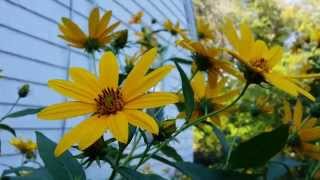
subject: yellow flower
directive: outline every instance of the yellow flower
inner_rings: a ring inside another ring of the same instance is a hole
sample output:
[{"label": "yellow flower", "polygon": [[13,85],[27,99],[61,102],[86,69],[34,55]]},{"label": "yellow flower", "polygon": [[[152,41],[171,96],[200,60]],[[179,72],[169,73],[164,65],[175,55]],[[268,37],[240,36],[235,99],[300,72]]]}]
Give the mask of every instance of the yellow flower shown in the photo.
[{"label": "yellow flower", "polygon": [[231,21],[228,20],[224,27],[224,31],[230,43],[235,50],[235,52],[229,51],[230,54],[235,57],[248,68],[249,72],[245,72],[246,79],[251,83],[260,83],[265,81],[286,92],[291,95],[296,96],[301,94],[307,97],[314,102],[315,98],[311,94],[306,91],[294,82],[291,78],[287,77],[280,73],[273,71],[274,66],[280,61],[282,57],[283,51],[282,47],[278,46],[273,46],[270,50],[263,41],[259,40],[255,40],[249,26],[245,23],[241,23],[240,26],[241,37],[238,36],[236,31]]},{"label": "yellow flower", "polygon": [[209,84],[213,84],[216,83],[217,79],[222,76],[225,72],[226,73],[230,74],[242,80],[244,78],[243,77],[240,73],[233,65],[233,64],[228,61],[218,59],[220,52],[217,48],[211,47],[213,48],[208,48],[205,46],[200,42],[194,42],[188,39],[184,39],[177,42],[178,45],[188,50],[192,53],[192,57],[194,61],[193,66],[195,66],[195,71],[200,71],[207,72],[208,74],[208,78]]},{"label": "yellow flower", "polygon": [[95,8],[91,11],[88,22],[88,26],[89,34],[87,35],[71,20],[67,18],[62,18],[62,23],[59,24],[59,28],[61,33],[59,36],[60,37],[71,44],[68,45],[78,48],[84,49],[88,52],[91,53],[94,51],[104,47],[107,43],[111,42],[113,37],[112,33],[115,28],[119,26],[119,21],[113,24],[108,27],[112,15],[112,11],[107,11],[100,20],[99,9]]},{"label": "yellow flower", "polygon": [[146,93],[150,88],[154,86],[168,74],[174,67],[167,65],[146,74],[149,68],[158,54],[155,48],[144,54],[131,71],[120,87],[118,86],[119,70],[117,60],[113,53],[108,52],[101,56],[99,78],[84,69],[75,67],[70,69],[70,73],[71,81],[61,80],[49,80],[48,86],[59,93],[74,100],[72,101],[50,105],[37,114],[39,119],[58,120],[89,114],[89,117],[71,130],[63,137],[57,146],[55,152],[56,157],[60,155],[74,144],[78,144],[81,150],[85,149],[91,145],[102,136],[108,129],[119,142],[127,143],[128,139],[128,123],[158,135],[158,126],[156,122],[152,117],[140,110],[146,108],[153,108],[176,102],[178,101],[178,97],[172,93],[162,92]]},{"label": "yellow flower", "polygon": [[317,118],[307,118],[303,121],[302,122],[303,114],[303,107],[300,101],[298,99],[297,101],[294,109],[294,113],[292,115],[291,109],[289,103],[285,101],[284,104],[284,113],[283,122],[286,124],[291,124],[291,130],[296,136],[293,137],[290,144],[293,146],[294,150],[301,154],[304,154],[310,157],[315,159],[320,160],[320,146],[316,145],[315,145],[311,142],[313,142],[320,139],[320,128],[316,126],[317,122]]},{"label": "yellow flower", "polygon": [[[192,121],[205,114],[208,113],[215,111],[224,107],[226,103],[233,99],[235,96],[239,95],[240,91],[237,89],[226,92],[225,90],[226,80],[228,79],[224,78],[217,80],[214,84],[214,86],[210,86],[206,84],[205,78],[205,74],[201,72],[197,73],[191,81],[191,85],[194,92],[195,104],[195,108],[191,117],[191,121]],[[220,125],[220,120],[219,116],[213,116],[209,118],[217,124]],[[219,114],[224,116],[226,112]],[[184,116],[184,114],[180,114],[180,118]]]},{"label": "yellow flower", "polygon": [[170,20],[166,20],[163,25],[164,29],[171,33],[174,36],[181,35],[182,37],[186,37],[187,35],[187,30],[183,29],[180,27],[180,23],[178,22],[175,24],[173,24]]},{"label": "yellow flower", "polygon": [[138,12],[132,16],[132,17],[129,22],[131,24],[140,24],[142,22],[142,18],[144,14],[144,12],[140,11]]},{"label": "yellow flower", "polygon": [[26,154],[28,158],[34,154],[36,149],[37,149],[37,144],[35,143],[31,140],[25,140],[21,138],[12,138],[10,142],[11,146],[12,145],[22,153],[22,154]]},{"label": "yellow flower", "polygon": [[214,38],[214,31],[212,27],[211,27],[209,23],[206,22],[203,18],[199,17],[197,19],[197,26],[198,36],[199,40],[210,41],[208,40],[213,40]]},{"label": "yellow flower", "polygon": [[320,44],[320,28],[317,28],[311,32],[311,40],[315,41],[316,43]]}]

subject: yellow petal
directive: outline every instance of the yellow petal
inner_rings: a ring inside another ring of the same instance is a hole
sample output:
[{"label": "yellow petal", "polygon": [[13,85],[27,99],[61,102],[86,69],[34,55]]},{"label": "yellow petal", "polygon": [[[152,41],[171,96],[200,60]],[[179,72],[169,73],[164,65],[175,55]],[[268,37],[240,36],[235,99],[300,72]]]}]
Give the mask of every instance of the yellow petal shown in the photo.
[{"label": "yellow petal", "polygon": [[219,71],[218,73],[216,68],[211,68],[210,70],[209,68],[208,77],[208,89],[209,87],[212,93],[214,93],[212,92],[216,90],[219,76]]},{"label": "yellow petal", "polygon": [[90,14],[88,22],[89,26],[89,36],[95,38],[97,33],[99,20],[99,8],[97,7],[93,9]]},{"label": "yellow petal", "polygon": [[157,53],[157,49],[155,48],[154,48],[144,53],[141,58],[131,71],[127,77],[123,84],[122,90],[125,91],[127,91],[133,87],[136,86],[138,80],[139,81],[141,79],[150,67],[151,65],[154,61],[156,57]]},{"label": "yellow petal", "polygon": [[57,158],[59,156],[68,149],[74,144],[78,143],[81,138],[88,132],[88,127],[92,126],[92,124],[94,124],[97,119],[97,117],[93,116],[95,117],[91,117],[83,121],[78,125],[73,128],[65,134],[59,142],[56,148],[54,153]]},{"label": "yellow petal", "polygon": [[106,52],[108,53],[104,53],[100,61],[100,70],[99,81],[101,85],[101,87],[106,88],[114,88],[114,89],[118,87],[119,66],[118,65],[117,60],[113,53],[111,52]]},{"label": "yellow petal", "polygon": [[236,90],[232,90],[224,94],[219,96],[211,97],[212,102],[219,104],[221,104],[225,103],[229,101],[235,97],[240,94],[240,90],[238,89],[234,89]]},{"label": "yellow petal", "polygon": [[58,120],[75,117],[78,116],[94,112],[96,108],[94,104],[91,104],[79,102],[73,101],[75,102],[68,102],[56,104],[51,105],[40,111],[37,115],[39,119],[54,120]]},{"label": "yellow petal", "polygon": [[251,53],[253,53],[252,48],[254,41],[253,35],[248,24],[246,23],[242,23],[240,24],[241,40],[241,44],[239,53],[244,57],[246,58],[250,58],[251,57]]},{"label": "yellow petal", "polygon": [[303,113],[303,108],[301,103],[299,99],[298,99],[295,106],[294,110],[293,119],[294,122],[293,122],[296,129],[300,129],[301,128],[301,124]]},{"label": "yellow petal", "polygon": [[96,119],[95,123],[92,124],[91,127],[87,127],[89,128],[86,134],[80,139],[79,146],[80,149],[83,150],[87,148],[91,145],[95,143],[106,131],[109,126],[108,127],[109,122],[108,121],[112,120],[112,118],[103,116]]},{"label": "yellow petal", "polygon": [[98,25],[97,36],[97,37],[101,36],[106,29],[108,24],[110,20],[112,15],[112,11],[109,11],[105,12],[105,13],[101,19]]},{"label": "yellow petal", "polygon": [[69,69],[69,74],[71,78],[73,81],[81,86],[82,86],[89,90],[93,93],[97,95],[99,92],[100,94],[101,87],[100,89],[99,83],[97,79],[93,74],[89,72],[86,69],[82,68],[74,67]]},{"label": "yellow petal", "polygon": [[228,61],[221,60],[219,61],[215,61],[214,65],[220,68],[231,75],[233,75],[233,76],[238,78],[240,80],[244,80],[244,77],[243,76],[238,69],[234,67],[234,63],[233,65],[232,63]]},{"label": "yellow petal", "polygon": [[283,50],[282,47],[278,46],[273,46],[269,51],[268,56],[266,57],[268,64],[268,66],[270,69],[274,67],[281,59],[283,54]]},{"label": "yellow petal", "polygon": [[138,97],[126,103],[125,108],[126,109],[138,109],[149,108],[153,108],[166,105],[169,104],[175,103],[179,101],[179,97],[176,94],[172,93],[159,92],[155,92],[155,93],[146,94]]},{"label": "yellow petal", "polygon": [[315,144],[306,143],[302,143],[302,145],[301,146],[303,151],[310,152],[315,152],[319,153],[320,151],[320,146],[314,145]]},{"label": "yellow petal", "polygon": [[191,81],[191,85],[195,95],[195,97],[198,101],[199,100],[205,96],[206,88],[205,76],[204,76],[203,72],[197,72],[196,74]]},{"label": "yellow petal", "polygon": [[240,43],[240,41],[236,31],[231,21],[232,20],[227,19],[225,24],[223,30],[226,36],[230,43],[233,47],[235,49],[238,51],[239,51]]},{"label": "yellow petal", "polygon": [[91,103],[95,102],[94,101],[95,96],[91,96],[93,95],[89,90],[78,85],[69,81],[63,80],[52,80],[48,81],[48,86],[59,93],[67,97],[84,102]]},{"label": "yellow petal", "polygon": [[112,118],[109,122],[110,130],[114,137],[114,138],[123,143],[127,143],[128,139],[128,122],[127,117],[122,113],[124,112],[119,112],[115,115],[109,116]]},{"label": "yellow petal", "polygon": [[125,110],[124,113],[126,116],[130,124],[131,124],[138,127],[146,130],[154,134],[158,134],[159,132],[159,128],[157,122],[152,117],[145,113],[141,111],[133,110]]},{"label": "yellow petal", "polygon": [[102,32],[98,38],[102,38],[100,37],[105,36],[110,33],[120,25],[120,22],[117,22],[111,25]]},{"label": "yellow petal", "polygon": [[284,101],[284,108],[283,106],[284,110],[284,114],[283,121],[286,125],[287,124],[291,121],[292,121],[292,114],[290,105],[288,101]]},{"label": "yellow petal", "polygon": [[292,83],[292,82],[285,78],[272,73],[267,73],[269,74],[264,74],[265,77],[268,82],[278,88],[288,93],[293,96],[298,96],[298,93],[296,89],[295,90],[296,85]]},{"label": "yellow petal", "polygon": [[79,27],[79,26],[74,23],[74,22],[67,18],[62,18],[62,21],[66,28],[68,28],[74,35],[75,36],[79,37],[81,39],[86,39],[87,36],[85,34]]},{"label": "yellow petal", "polygon": [[304,128],[299,131],[299,135],[302,141],[314,141],[320,139],[320,128],[318,127],[314,127],[316,128],[308,128],[304,129]]},{"label": "yellow petal", "polygon": [[255,60],[263,58],[264,54],[268,52],[268,50],[267,46],[264,41],[258,40],[255,42],[254,49],[254,53],[252,59],[253,60]]},{"label": "yellow petal", "polygon": [[75,47],[76,46],[78,48],[83,48],[84,47],[84,43],[78,40],[76,40],[72,38],[65,35],[58,35],[58,36],[68,42],[72,43],[73,45],[71,46]]},{"label": "yellow petal", "polygon": [[295,75],[288,75],[289,78],[300,79],[319,79],[320,78],[320,74],[318,73],[314,74],[309,74]]},{"label": "yellow petal", "polygon": [[66,39],[72,40],[72,42],[80,43],[84,43],[86,39],[86,37],[84,36],[77,36],[76,33],[73,32],[68,28],[64,25],[63,24],[59,24],[59,28],[63,35],[62,36],[66,37]]},{"label": "yellow petal", "polygon": [[317,123],[317,119],[315,118],[309,118],[311,119],[307,119],[306,122],[303,123],[303,128],[310,128],[314,127]]},{"label": "yellow petal", "polygon": [[140,77],[140,78],[135,80],[135,85],[131,87],[131,89],[122,89],[123,97],[124,95],[124,100],[127,102],[144,93],[154,86],[166,76],[173,68],[174,67],[170,65],[166,65],[153,71],[144,77]]}]

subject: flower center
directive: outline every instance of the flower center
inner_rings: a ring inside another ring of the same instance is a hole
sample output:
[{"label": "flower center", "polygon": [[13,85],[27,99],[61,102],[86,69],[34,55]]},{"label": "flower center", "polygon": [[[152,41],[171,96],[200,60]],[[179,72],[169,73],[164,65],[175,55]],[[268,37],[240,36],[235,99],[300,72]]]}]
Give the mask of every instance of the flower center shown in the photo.
[{"label": "flower center", "polygon": [[101,46],[98,40],[94,38],[89,37],[86,41],[84,46],[85,46],[86,51],[90,53],[91,53],[96,50],[99,50],[100,46]]},{"label": "flower center", "polygon": [[253,66],[259,70],[264,72],[268,72],[269,70],[267,63],[267,61],[263,58],[255,60],[252,64],[251,62],[252,66]]},{"label": "flower center", "polygon": [[108,89],[103,89],[101,93],[99,94],[97,98],[95,98],[96,103],[97,107],[96,114],[98,114],[99,117],[105,115],[115,114],[118,111],[122,110],[124,106],[124,102],[120,90],[118,89],[115,90],[111,88],[106,88]]},{"label": "flower center", "polygon": [[211,69],[212,64],[210,60],[210,57],[205,56],[198,53],[197,53],[193,55],[192,56],[193,60],[194,59],[197,66],[198,70],[203,71],[205,71],[209,69],[210,67]]}]

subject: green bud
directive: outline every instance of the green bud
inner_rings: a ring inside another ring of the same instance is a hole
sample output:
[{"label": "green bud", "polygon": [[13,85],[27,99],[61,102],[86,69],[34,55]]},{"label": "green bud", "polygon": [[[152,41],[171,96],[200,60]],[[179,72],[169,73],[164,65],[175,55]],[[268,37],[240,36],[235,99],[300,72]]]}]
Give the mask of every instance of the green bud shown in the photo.
[{"label": "green bud", "polygon": [[157,23],[157,19],[153,18],[151,21],[152,24],[156,24]]},{"label": "green bud", "polygon": [[118,37],[113,41],[112,46],[116,49],[122,49],[126,46],[128,38],[128,30],[123,30],[118,32],[116,37]]},{"label": "green bud", "polygon": [[29,93],[30,89],[29,84],[23,84],[25,85],[21,86],[18,92],[19,97],[22,98],[26,97]]},{"label": "green bud", "polygon": [[154,136],[154,139],[157,141],[161,141],[159,142],[163,141],[168,138],[171,137],[171,136],[176,130],[177,129],[176,124],[176,120],[174,119],[168,119],[170,120],[161,121],[159,127],[160,125],[159,130],[159,134]]}]

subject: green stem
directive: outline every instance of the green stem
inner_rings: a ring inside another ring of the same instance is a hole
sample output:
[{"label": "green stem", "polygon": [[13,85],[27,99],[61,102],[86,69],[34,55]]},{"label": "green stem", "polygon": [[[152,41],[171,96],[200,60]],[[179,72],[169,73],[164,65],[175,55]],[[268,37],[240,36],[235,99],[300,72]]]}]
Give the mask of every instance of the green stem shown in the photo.
[{"label": "green stem", "polygon": [[123,151],[120,151],[117,155],[116,160],[112,168],[113,168],[113,170],[110,176],[109,180],[112,180],[116,177],[119,165],[120,160],[122,156]]},{"label": "green stem", "polygon": [[92,67],[92,72],[96,75],[97,75],[96,64],[96,62],[95,53],[93,52],[89,54],[91,59]]},{"label": "green stem", "polygon": [[229,165],[229,161],[231,156],[231,154],[233,150],[234,144],[235,146],[236,138],[233,138],[233,139],[230,146],[227,156],[226,161],[224,168],[227,169]]},{"label": "green stem", "polygon": [[240,94],[233,102],[221,109],[207,114],[199,118],[194,121],[191,122],[184,125],[169,138],[164,141],[155,151],[147,156],[141,164],[142,164],[148,160],[155,154],[160,151],[160,149],[164,147],[166,145],[178,135],[185,130],[194,125],[196,126],[197,125],[208,118],[209,117],[213,116],[219,113],[224,111],[234,105],[244,94],[249,86],[249,83],[246,83],[243,89]]},{"label": "green stem", "polygon": [[145,149],[142,155],[142,157],[136,166],[135,169],[136,170],[142,165],[147,154],[151,147],[149,144],[147,144]]},{"label": "green stem", "polygon": [[7,116],[11,113],[18,103],[21,98],[19,97],[18,97],[15,102],[9,110],[0,120],[1,123],[5,118]]},{"label": "green stem", "polygon": [[133,155],[135,150],[136,150],[137,146],[138,145],[140,141],[142,136],[141,135],[139,132],[134,138],[133,145],[130,152],[129,153],[127,157],[122,166],[126,166],[130,161],[132,156]]}]

